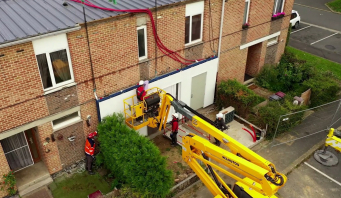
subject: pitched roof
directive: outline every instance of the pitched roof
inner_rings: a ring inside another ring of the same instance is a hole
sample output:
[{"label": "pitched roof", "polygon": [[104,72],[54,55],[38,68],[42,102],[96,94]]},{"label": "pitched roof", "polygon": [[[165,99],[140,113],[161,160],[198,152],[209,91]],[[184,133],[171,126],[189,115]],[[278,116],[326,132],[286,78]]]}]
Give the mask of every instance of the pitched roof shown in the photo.
[{"label": "pitched roof", "polygon": [[[68,0],[0,0],[0,44],[7,43],[35,36],[58,31],[75,27],[76,24],[83,23],[83,12],[81,4]],[[117,6],[107,0],[88,0],[94,4],[103,7],[118,9],[142,9],[155,7],[155,0],[117,0]],[[95,20],[102,19],[123,14],[125,12],[111,12],[85,6],[86,10],[86,17],[88,22]],[[157,0],[158,7],[183,1],[186,0]],[[64,1],[68,3],[68,6],[63,6]]]}]

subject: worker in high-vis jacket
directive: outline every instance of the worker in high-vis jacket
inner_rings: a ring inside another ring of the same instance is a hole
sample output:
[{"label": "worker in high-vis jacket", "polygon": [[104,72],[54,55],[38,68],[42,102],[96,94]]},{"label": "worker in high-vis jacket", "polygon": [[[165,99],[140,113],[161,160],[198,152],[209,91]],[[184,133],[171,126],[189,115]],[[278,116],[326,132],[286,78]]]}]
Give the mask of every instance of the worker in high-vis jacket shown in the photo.
[{"label": "worker in high-vis jacket", "polygon": [[94,156],[95,148],[95,142],[94,137],[97,136],[97,131],[96,131],[89,134],[85,144],[85,148],[86,162],[86,170],[90,173],[88,174],[92,175],[95,173],[92,170],[92,164]]},{"label": "worker in high-vis jacket", "polygon": [[178,128],[178,120],[179,114],[177,113],[175,113],[171,116],[173,117],[171,123],[172,127],[172,131],[170,135],[172,141],[171,145],[174,146],[178,145],[177,144],[177,140]]}]

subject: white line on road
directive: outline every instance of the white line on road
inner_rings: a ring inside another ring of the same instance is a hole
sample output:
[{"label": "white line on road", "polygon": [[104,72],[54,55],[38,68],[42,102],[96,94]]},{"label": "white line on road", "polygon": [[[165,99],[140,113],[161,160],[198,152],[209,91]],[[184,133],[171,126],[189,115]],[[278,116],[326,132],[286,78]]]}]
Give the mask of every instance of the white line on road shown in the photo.
[{"label": "white line on road", "polygon": [[336,30],[328,28],[313,24],[301,21],[300,23],[311,26],[326,30],[333,32],[341,33],[341,31]]},{"label": "white line on road", "polygon": [[306,162],[303,163],[305,164],[317,172],[329,179],[334,182],[340,186],[341,186],[341,183],[332,178],[319,170],[314,167]]},{"label": "white line on road", "polygon": [[316,43],[326,39],[335,35],[339,33],[335,33],[331,35],[321,39],[310,44],[311,45],[312,45]]},{"label": "white line on road", "polygon": [[290,33],[292,34],[296,32],[298,32],[307,28],[311,27],[312,26],[309,26],[305,27],[296,31]]}]

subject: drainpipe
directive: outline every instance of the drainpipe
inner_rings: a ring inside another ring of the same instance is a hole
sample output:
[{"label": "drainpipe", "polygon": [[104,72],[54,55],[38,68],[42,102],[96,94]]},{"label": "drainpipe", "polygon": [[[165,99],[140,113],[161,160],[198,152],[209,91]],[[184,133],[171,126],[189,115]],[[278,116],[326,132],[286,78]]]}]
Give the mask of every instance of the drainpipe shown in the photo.
[{"label": "drainpipe", "polygon": [[[228,0],[222,0],[222,9],[221,16],[220,31],[219,39],[218,50],[218,58],[220,58],[221,50],[221,44],[222,36],[223,26],[224,16],[224,12],[225,2],[227,3]],[[218,70],[219,68],[219,62],[218,64]]]}]

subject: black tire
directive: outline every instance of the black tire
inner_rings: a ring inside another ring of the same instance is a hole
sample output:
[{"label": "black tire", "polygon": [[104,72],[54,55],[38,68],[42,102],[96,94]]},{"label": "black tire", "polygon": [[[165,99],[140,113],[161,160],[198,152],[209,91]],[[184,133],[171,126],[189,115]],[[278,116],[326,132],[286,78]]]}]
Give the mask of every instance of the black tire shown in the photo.
[{"label": "black tire", "polygon": [[295,29],[298,29],[299,27],[299,22],[296,22],[294,26]]}]

